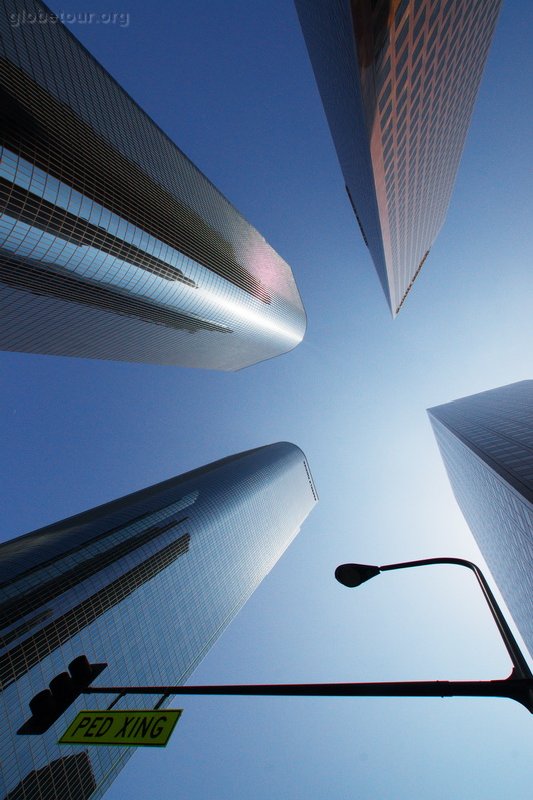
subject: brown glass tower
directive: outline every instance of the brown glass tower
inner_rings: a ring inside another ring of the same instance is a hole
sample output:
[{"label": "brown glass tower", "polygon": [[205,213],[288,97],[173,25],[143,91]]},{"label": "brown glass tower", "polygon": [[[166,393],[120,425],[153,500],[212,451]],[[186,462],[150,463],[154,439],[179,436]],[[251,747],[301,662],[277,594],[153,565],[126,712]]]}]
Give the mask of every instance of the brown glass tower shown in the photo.
[{"label": "brown glass tower", "polygon": [[426,259],[445,218],[474,103],[499,10],[499,0],[296,0],[298,13],[346,185],[346,189],[364,239],[370,252],[394,317],[398,313]]}]

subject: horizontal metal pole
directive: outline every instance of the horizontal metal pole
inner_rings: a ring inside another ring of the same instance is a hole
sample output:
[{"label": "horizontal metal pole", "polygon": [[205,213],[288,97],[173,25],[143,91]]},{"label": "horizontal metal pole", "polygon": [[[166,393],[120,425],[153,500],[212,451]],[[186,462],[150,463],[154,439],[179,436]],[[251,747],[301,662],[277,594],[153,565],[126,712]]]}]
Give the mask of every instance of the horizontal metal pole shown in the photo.
[{"label": "horizontal metal pole", "polygon": [[489,681],[414,681],[408,682],[285,684],[185,686],[146,686],[88,687],[82,691],[87,694],[119,694],[218,695],[263,696],[315,696],[348,697],[365,696],[434,697],[469,696],[492,697],[506,697],[522,703],[532,712],[533,708],[529,697],[533,695],[533,679],[505,679]]}]

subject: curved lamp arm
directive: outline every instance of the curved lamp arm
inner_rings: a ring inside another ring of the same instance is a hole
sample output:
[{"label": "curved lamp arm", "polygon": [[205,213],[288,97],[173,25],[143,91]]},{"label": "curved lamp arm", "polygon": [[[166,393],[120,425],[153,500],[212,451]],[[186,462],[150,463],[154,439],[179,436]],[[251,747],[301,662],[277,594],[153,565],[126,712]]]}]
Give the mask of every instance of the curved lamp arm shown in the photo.
[{"label": "curved lamp arm", "polygon": [[505,618],[482,572],[476,564],[465,559],[450,557],[439,557],[379,566],[354,564],[343,564],[336,569],[335,576],[339,582],[348,587],[355,587],[381,572],[414,567],[444,564],[452,564],[465,567],[474,572],[513,664],[513,669],[508,679],[532,679],[533,675]]}]

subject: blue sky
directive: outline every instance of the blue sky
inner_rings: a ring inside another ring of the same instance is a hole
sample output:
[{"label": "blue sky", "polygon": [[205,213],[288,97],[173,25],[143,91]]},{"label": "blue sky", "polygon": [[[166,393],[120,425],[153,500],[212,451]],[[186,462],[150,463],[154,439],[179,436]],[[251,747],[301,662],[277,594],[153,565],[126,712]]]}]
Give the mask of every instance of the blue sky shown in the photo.
[{"label": "blue sky", "polygon": [[[333,581],[334,566],[347,560],[381,563],[442,555],[464,556],[483,563],[453,498],[424,409],[433,405],[531,376],[532,314],[530,148],[532,121],[530,29],[533,8],[527,0],[504,4],[476,105],[447,220],[399,317],[393,322],[349,204],[294,9],[289,0],[222,0],[145,3],[133,1],[115,8],[130,13],[130,25],[72,25],[73,32],[292,267],[309,319],[306,339],[294,352],[234,374],[19,354],[2,354],[2,446],[8,468],[4,481],[3,537],[10,538],[234,452],[281,439],[295,442],[306,452],[321,499],[299,536],[197,670],[194,683],[504,678],[511,668],[471,574],[450,567],[389,574],[351,593]],[[193,698],[183,700],[184,714],[166,751],[139,750],[105,797],[202,799],[253,798],[396,800],[415,797],[462,800],[530,797],[532,728],[526,710],[505,700],[337,700]],[[81,2],[64,2],[53,9],[89,9]],[[94,0],[89,10],[116,10]]]}]

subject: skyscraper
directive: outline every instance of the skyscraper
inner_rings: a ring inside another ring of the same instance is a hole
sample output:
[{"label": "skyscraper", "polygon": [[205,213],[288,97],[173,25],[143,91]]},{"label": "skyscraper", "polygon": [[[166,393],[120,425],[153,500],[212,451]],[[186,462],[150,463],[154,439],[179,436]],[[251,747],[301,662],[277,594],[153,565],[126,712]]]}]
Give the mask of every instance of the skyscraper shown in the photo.
[{"label": "skyscraper", "polygon": [[303,337],[307,320],[290,267],[101,67],[47,8],[36,0],[5,0],[0,22],[0,157],[0,348],[8,350],[235,370],[293,349]]},{"label": "skyscraper", "polygon": [[[285,550],[318,499],[304,454],[294,444],[278,443],[234,455],[0,545],[0,705],[3,719],[0,734],[1,797],[10,800],[30,796],[50,800],[99,798],[129,757],[131,749],[99,746],[86,751],[56,743],[74,714],[74,708],[42,736],[18,736],[14,734],[28,716],[28,700],[38,692],[76,656],[85,653],[91,662],[108,662],[99,685],[183,684],[205,654]],[[131,696],[120,701],[114,708],[153,707],[154,698]],[[90,698],[90,708],[106,708],[113,698],[99,695]],[[77,709],[87,707],[87,699],[77,702]]]},{"label": "skyscraper", "polygon": [[527,380],[467,397],[427,410],[455,497],[529,650],[533,655],[533,380]]},{"label": "skyscraper", "polygon": [[498,15],[501,0],[299,0],[295,3],[346,185],[346,189],[365,242],[368,247],[393,315],[397,315],[426,259],[445,218],[477,91]]}]

